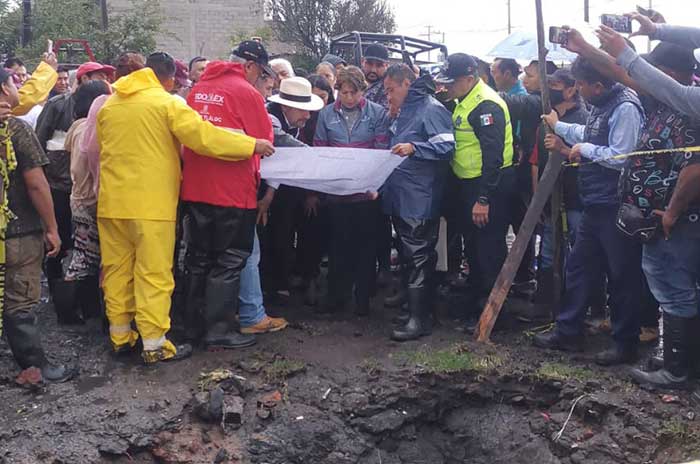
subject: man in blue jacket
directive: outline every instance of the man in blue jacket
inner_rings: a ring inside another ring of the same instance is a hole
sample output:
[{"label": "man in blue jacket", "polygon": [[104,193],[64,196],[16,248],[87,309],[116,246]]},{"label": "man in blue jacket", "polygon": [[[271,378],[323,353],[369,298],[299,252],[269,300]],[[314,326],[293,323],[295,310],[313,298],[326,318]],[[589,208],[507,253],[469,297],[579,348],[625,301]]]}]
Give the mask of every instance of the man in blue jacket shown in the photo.
[{"label": "man in blue jacket", "polygon": [[392,339],[399,341],[412,340],[431,333],[432,325],[430,303],[432,299],[433,276],[437,259],[436,247],[439,228],[439,212],[443,191],[455,145],[451,115],[434,97],[435,87],[431,77],[425,76],[418,78],[410,68],[402,63],[390,66],[385,76],[384,83],[390,107],[399,112],[390,129],[392,152],[407,158],[392,174],[385,183],[382,200],[385,214],[391,215],[394,227],[401,243],[400,249],[403,271],[406,275],[409,317],[405,325],[393,332]]},{"label": "man in blue jacket", "polygon": [[594,360],[601,365],[614,365],[636,361],[640,327],[639,310],[643,285],[641,270],[641,247],[617,231],[616,220],[620,202],[618,183],[624,160],[616,160],[613,156],[632,152],[636,149],[644,120],[644,112],[636,93],[603,75],[586,59],[579,56],[571,68],[582,97],[593,106],[586,125],[562,123],[555,111],[544,117],[550,127],[572,147],[567,156],[571,162],[583,162],[579,169],[578,183],[583,209],[576,240],[566,266],[566,288],[555,329],[534,338],[535,345],[543,348],[573,351],[582,351],[584,318],[597,273],[603,265],[608,278],[609,301],[615,346],[598,354]]}]

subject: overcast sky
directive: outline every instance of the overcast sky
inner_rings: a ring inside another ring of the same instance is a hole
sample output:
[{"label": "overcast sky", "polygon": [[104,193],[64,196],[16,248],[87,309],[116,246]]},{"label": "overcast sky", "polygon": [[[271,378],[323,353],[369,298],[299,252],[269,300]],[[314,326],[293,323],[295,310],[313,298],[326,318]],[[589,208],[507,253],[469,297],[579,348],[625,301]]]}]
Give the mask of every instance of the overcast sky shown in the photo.
[{"label": "overcast sky", "polygon": [[[464,52],[476,55],[484,55],[501,40],[507,36],[507,0],[388,0],[394,7],[399,32],[405,35],[417,37],[427,33],[427,26],[444,33],[449,52]],[[580,28],[585,27],[583,10],[584,0],[543,0],[545,26],[568,24]],[[687,25],[700,27],[700,5],[694,0],[652,0],[653,7],[661,12],[671,24]],[[590,14],[592,27],[598,25],[601,13],[620,14],[634,10],[637,4],[648,8],[649,0],[590,0]],[[511,0],[511,18],[513,30],[536,31],[535,9],[535,0]],[[634,39],[639,49],[645,50],[647,41],[642,39]],[[442,34],[434,34],[430,40],[442,41]]]}]

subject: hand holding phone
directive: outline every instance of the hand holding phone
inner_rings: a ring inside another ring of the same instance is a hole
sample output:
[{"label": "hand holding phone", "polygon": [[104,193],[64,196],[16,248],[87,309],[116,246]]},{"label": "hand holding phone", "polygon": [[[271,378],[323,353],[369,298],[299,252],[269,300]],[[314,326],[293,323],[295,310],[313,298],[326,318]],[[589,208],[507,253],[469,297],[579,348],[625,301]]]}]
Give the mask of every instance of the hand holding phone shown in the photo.
[{"label": "hand holding phone", "polygon": [[601,23],[617,32],[621,33],[625,33],[629,34],[632,33],[632,25],[630,16],[607,14],[602,14],[601,17]]},{"label": "hand holding phone", "polygon": [[568,29],[553,26],[549,28],[549,41],[554,44],[566,45],[568,41]]},{"label": "hand holding phone", "polygon": [[53,53],[53,40],[49,39],[47,41],[47,53]]}]

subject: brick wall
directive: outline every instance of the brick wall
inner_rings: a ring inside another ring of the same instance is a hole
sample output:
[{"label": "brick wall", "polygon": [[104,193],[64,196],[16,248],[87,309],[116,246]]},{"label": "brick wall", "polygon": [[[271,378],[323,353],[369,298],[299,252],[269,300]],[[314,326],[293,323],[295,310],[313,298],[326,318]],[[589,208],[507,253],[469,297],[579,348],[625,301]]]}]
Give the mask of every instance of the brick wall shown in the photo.
[{"label": "brick wall", "polygon": [[[231,36],[236,32],[252,32],[264,25],[262,4],[264,0],[160,0],[165,20],[162,28],[163,32],[158,38],[158,48],[170,53],[177,58],[187,61],[194,56],[201,55],[211,58],[227,58],[231,49]],[[116,15],[120,9],[129,7],[129,0],[108,0],[109,7]]]}]

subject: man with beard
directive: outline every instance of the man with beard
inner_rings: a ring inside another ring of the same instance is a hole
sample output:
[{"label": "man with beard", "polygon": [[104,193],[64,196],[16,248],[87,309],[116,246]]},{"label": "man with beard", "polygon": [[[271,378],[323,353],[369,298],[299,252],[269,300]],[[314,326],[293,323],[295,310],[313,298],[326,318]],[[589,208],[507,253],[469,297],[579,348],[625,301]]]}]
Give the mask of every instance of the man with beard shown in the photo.
[{"label": "man with beard", "polygon": [[384,77],[389,65],[389,56],[387,48],[383,45],[374,43],[368,46],[362,60],[362,69],[365,75],[366,80],[370,85],[365,94],[365,98],[370,101],[378,104],[389,110],[388,100],[384,88]]}]

